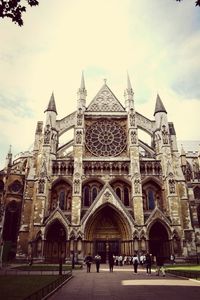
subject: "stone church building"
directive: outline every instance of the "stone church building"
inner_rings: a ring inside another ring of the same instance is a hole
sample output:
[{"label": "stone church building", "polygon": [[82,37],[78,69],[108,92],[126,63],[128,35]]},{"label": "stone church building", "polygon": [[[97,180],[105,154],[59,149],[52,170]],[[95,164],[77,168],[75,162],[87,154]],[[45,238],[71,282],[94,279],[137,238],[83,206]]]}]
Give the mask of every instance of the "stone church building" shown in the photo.
[{"label": "stone church building", "polygon": [[[197,258],[200,248],[200,152],[185,152],[183,147],[179,153],[174,123],[168,120],[167,112],[161,98],[157,95],[154,114],[151,120],[135,110],[137,105],[134,100],[134,94],[129,77],[127,75],[127,85],[124,95],[124,106],[105,82],[91,102],[86,106],[86,89],[83,74],[77,100],[77,110],[62,119],[58,119],[55,99],[53,93],[45,112],[45,120],[37,122],[33,150],[21,153],[13,160],[11,150],[7,156],[6,166],[0,173],[0,191],[1,211],[0,220],[2,256],[4,260],[12,258],[20,259],[31,255],[34,260],[57,262],[61,255],[67,263],[73,258],[79,263],[88,252],[94,255],[98,252],[102,257],[102,261],[106,262],[109,252],[119,255],[131,255],[148,251],[154,255],[158,254],[168,258],[172,253],[181,258]],[[145,142],[139,137],[142,131],[149,135],[150,144]],[[60,142],[68,131],[73,132],[73,138]]]}]

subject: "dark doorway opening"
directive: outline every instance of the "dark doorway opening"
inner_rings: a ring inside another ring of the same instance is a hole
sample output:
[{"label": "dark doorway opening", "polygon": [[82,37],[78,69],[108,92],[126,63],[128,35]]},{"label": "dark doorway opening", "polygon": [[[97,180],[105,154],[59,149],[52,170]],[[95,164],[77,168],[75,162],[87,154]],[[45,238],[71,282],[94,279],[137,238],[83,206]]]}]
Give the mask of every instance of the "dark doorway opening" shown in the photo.
[{"label": "dark doorway opening", "polygon": [[118,255],[120,254],[120,241],[118,240],[96,240],[95,245],[95,254],[97,254],[98,253],[101,257],[101,262],[104,263],[108,262],[108,258],[109,254]]},{"label": "dark doorway opening", "polygon": [[49,226],[46,237],[45,246],[45,260],[53,263],[57,263],[59,261],[60,257],[65,258],[66,248],[66,233],[63,225],[57,220],[56,220]]},{"label": "dark doorway opening", "polygon": [[168,234],[166,229],[161,222],[157,221],[159,222],[154,223],[151,228],[149,234],[149,252],[154,256],[160,256],[166,259],[168,259],[170,255],[170,244]]}]

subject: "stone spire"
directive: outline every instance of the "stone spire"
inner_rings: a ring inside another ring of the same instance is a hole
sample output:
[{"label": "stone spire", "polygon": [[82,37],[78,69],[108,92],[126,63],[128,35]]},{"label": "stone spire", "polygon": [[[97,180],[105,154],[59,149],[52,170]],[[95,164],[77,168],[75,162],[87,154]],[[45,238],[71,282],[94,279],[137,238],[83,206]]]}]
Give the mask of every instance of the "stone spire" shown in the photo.
[{"label": "stone spire", "polygon": [[125,91],[124,90],[125,104],[126,110],[129,110],[130,108],[134,108],[134,102],[133,98],[134,94],[130,80],[130,78],[128,72],[127,73],[127,87]]},{"label": "stone spire", "polygon": [[12,151],[11,150],[12,146],[10,145],[8,153],[6,159],[6,167],[8,167],[12,165]]},{"label": "stone spire", "polygon": [[52,111],[56,113],[57,116],[56,104],[55,103],[54,93],[52,92],[51,98],[50,98],[48,106],[46,110],[45,111],[45,112],[50,111]]},{"label": "stone spire", "polygon": [[163,112],[167,114],[167,112],[163,104],[161,99],[160,98],[159,94],[157,94],[156,105],[155,106],[154,117],[155,115],[155,114],[159,112]]},{"label": "stone spire", "polygon": [[78,90],[78,94],[77,92],[78,97],[77,102],[78,108],[84,108],[85,110],[86,100],[87,92],[85,88],[85,85],[84,74],[82,70],[81,83],[80,88]]}]

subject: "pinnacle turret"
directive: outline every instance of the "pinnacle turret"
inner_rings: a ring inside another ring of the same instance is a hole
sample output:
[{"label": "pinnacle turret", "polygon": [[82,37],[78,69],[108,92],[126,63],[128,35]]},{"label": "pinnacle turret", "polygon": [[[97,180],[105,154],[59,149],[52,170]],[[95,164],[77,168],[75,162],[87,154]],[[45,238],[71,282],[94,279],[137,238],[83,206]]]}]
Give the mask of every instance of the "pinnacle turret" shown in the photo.
[{"label": "pinnacle turret", "polygon": [[157,94],[156,105],[155,106],[154,117],[155,115],[155,114],[159,112],[163,112],[167,114],[167,112],[163,104],[161,99],[160,98],[159,94]]},{"label": "pinnacle turret", "polygon": [[133,98],[134,94],[131,83],[128,72],[127,75],[127,87],[125,91],[124,92],[125,102],[125,106],[128,111],[130,108],[134,108],[134,102]]},{"label": "pinnacle turret", "polygon": [[45,113],[47,111],[52,111],[56,113],[57,114],[56,106],[55,102],[54,93],[52,92],[51,98],[50,98],[48,106],[46,110],[45,109]]}]

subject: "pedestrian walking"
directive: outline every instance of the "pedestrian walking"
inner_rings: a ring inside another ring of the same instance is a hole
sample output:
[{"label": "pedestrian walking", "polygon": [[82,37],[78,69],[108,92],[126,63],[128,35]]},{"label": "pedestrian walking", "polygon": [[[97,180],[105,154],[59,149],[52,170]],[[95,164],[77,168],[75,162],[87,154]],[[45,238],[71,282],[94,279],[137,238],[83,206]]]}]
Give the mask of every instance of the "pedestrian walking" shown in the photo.
[{"label": "pedestrian walking", "polygon": [[132,260],[132,261],[134,269],[134,273],[137,273],[139,261],[138,257],[135,253]]},{"label": "pedestrian walking", "polygon": [[98,273],[100,268],[101,256],[99,254],[97,254],[94,259],[95,259],[96,269],[96,270]]},{"label": "pedestrian walking", "polygon": [[92,257],[90,253],[85,257],[85,260],[84,260],[86,264],[87,268],[87,272],[90,272],[91,268],[92,261]]},{"label": "pedestrian walking", "polygon": [[152,259],[152,254],[147,253],[145,257],[146,269],[147,274],[150,275],[151,273]]},{"label": "pedestrian walking", "polygon": [[114,262],[114,257],[112,253],[110,253],[108,259],[110,272],[113,272]]}]

